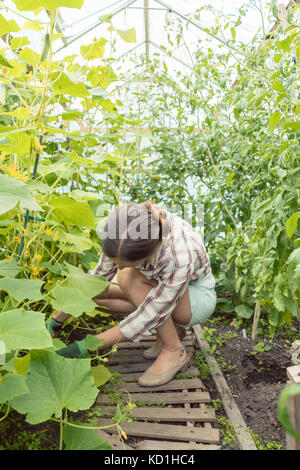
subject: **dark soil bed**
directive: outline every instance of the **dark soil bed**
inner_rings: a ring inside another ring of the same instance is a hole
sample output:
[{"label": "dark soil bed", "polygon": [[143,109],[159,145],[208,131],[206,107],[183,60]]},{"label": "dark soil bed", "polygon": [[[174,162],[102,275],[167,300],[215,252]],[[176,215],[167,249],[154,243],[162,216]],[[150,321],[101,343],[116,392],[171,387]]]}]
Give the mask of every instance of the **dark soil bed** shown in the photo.
[{"label": "dark soil bed", "polygon": [[[254,342],[251,338],[251,329],[239,328],[233,320],[224,324],[224,317],[216,315],[212,323],[207,322],[203,327],[208,337],[211,346],[216,345],[215,357],[222,369],[224,376],[247,426],[254,435],[254,439],[259,449],[286,449],[286,435],[285,431],[278,421],[277,412],[277,403],[280,393],[287,383],[286,368],[293,365],[291,357],[292,353],[291,346],[293,341],[299,338],[299,323],[295,324],[287,331],[277,333],[271,342],[269,337],[258,336]],[[236,447],[226,445],[222,448]],[[212,383],[208,386],[213,387]]]}]

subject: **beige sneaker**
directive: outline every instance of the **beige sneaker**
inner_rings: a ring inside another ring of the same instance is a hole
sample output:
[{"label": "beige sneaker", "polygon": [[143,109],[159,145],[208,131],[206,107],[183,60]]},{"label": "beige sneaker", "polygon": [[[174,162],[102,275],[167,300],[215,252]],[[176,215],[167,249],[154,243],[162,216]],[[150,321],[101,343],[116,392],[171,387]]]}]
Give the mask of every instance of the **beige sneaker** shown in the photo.
[{"label": "beige sneaker", "polygon": [[[161,351],[161,344],[157,344],[157,342],[155,345],[148,349],[142,352],[142,356],[146,359],[154,359],[158,356]],[[180,326],[176,326],[176,329],[180,340],[182,340],[186,335],[186,329]]]},{"label": "beige sneaker", "polygon": [[181,350],[180,358],[175,362],[173,366],[172,366],[164,372],[160,374],[153,374],[148,368],[143,375],[138,378],[138,384],[143,387],[151,387],[165,384],[172,380],[177,373],[181,370],[185,370],[188,368],[190,361],[190,356],[186,352],[184,347],[182,345]]}]

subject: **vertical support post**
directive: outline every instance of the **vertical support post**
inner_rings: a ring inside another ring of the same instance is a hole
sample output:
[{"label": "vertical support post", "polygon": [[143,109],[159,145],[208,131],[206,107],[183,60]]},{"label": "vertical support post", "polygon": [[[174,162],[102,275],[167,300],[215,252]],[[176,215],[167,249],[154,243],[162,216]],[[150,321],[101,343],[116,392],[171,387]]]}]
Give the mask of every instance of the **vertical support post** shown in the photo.
[{"label": "vertical support post", "polygon": [[149,43],[150,45],[149,38],[149,0],[144,0],[144,22],[145,40],[145,49],[146,59],[150,58],[149,57]]},{"label": "vertical support post", "polygon": [[[291,424],[294,430],[300,435],[300,395],[296,394],[289,397],[287,402],[287,406]],[[289,379],[289,383],[294,384],[300,384],[300,365],[296,365],[287,368],[287,375]],[[286,446],[287,450],[300,450],[300,441],[290,434],[286,432]]]}]

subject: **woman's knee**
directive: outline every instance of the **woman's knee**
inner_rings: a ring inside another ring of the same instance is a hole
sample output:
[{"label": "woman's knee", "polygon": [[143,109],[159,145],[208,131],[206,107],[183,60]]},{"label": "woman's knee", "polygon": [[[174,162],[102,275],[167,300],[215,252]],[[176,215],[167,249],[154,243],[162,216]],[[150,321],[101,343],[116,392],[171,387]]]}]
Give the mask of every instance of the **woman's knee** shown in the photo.
[{"label": "woman's knee", "polygon": [[127,267],[128,268],[118,269],[117,272],[117,282],[120,288],[125,292],[127,292],[132,284],[135,280],[137,276],[137,271],[135,268]]},{"label": "woman's knee", "polygon": [[153,279],[148,279],[139,271],[133,267],[128,267],[117,271],[117,280],[118,284],[123,291],[126,292],[130,291],[132,289],[136,289],[139,285],[144,284],[154,287],[159,282]]}]

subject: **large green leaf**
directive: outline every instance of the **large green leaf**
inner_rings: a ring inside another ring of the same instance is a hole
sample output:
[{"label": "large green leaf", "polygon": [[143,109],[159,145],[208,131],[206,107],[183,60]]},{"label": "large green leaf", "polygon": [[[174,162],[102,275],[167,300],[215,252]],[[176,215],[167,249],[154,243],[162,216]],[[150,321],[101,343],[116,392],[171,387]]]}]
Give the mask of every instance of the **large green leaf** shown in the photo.
[{"label": "large green leaf", "polygon": [[82,45],[80,48],[80,52],[82,57],[87,60],[91,60],[101,58],[103,57],[105,51],[104,47],[107,41],[107,39],[103,38],[101,38],[97,41],[95,41],[91,44],[86,46]]},{"label": "large green leaf", "polygon": [[74,97],[79,97],[84,98],[89,96],[89,93],[86,87],[83,83],[75,83],[71,81],[69,77],[65,74],[60,72],[54,72],[52,75],[52,82],[53,90],[55,95],[70,95]]},{"label": "large green leaf", "polygon": [[20,349],[34,349],[52,347],[52,340],[50,335],[45,326],[45,321],[44,316],[42,313],[31,311],[27,311],[23,309],[16,309],[3,312],[0,315],[0,341],[5,342],[6,354],[13,350]]},{"label": "large green leaf", "polygon": [[288,237],[291,239],[297,227],[299,216],[300,218],[300,212],[295,212],[286,222],[286,232]]},{"label": "large green leaf", "polygon": [[93,276],[84,272],[81,268],[78,268],[68,264],[68,267],[70,274],[67,279],[63,281],[62,285],[68,287],[76,288],[77,289],[90,298],[92,298],[101,293],[109,284],[104,278],[97,276]]},{"label": "large green leaf", "polygon": [[30,210],[37,211],[41,210],[40,206],[35,202],[30,193],[24,182],[20,181],[14,179],[4,175],[0,175],[0,215],[7,212],[15,207],[19,201],[21,209],[25,208]]},{"label": "large green leaf", "polygon": [[43,297],[40,289],[43,285],[43,281],[32,280],[22,279],[2,278],[0,281],[0,290],[3,290],[7,292],[15,299],[19,301],[27,299],[32,300],[39,300]]},{"label": "large green leaf", "polygon": [[13,258],[10,259],[6,261],[0,261],[0,275],[3,276],[12,278],[22,271],[21,267],[17,264],[17,261]]},{"label": "large green leaf", "polygon": [[53,352],[45,351],[31,351],[31,361],[26,379],[26,385],[29,392],[12,400],[10,404],[14,409],[23,414],[27,414],[27,421],[32,424],[36,424],[50,419],[53,414],[57,418],[61,417],[63,409],[67,409],[74,412],[90,408],[97,396],[98,391],[94,384],[94,379],[91,371],[89,359],[67,359]]},{"label": "large green leaf", "polygon": [[250,319],[253,314],[253,310],[248,307],[249,306],[244,305],[240,305],[234,308],[235,311],[238,315],[239,316],[243,318]]},{"label": "large green leaf", "polygon": [[130,42],[128,43],[135,42],[136,42],[136,32],[135,28],[133,28],[126,30],[122,30],[116,29],[116,31],[125,42]]},{"label": "large green leaf", "polygon": [[16,32],[20,31],[20,28],[14,20],[6,20],[1,14],[0,16],[0,34],[1,36],[11,32]]},{"label": "large green leaf", "polygon": [[79,9],[82,7],[84,0],[13,0],[16,6],[19,11],[34,11],[41,7],[50,11],[51,13],[55,9],[63,7],[75,8]]},{"label": "large green leaf", "polygon": [[69,287],[56,286],[53,291],[55,298],[51,303],[54,308],[58,310],[62,310],[66,313],[68,313],[75,317],[79,316],[85,312],[91,312],[95,307],[95,303],[88,297],[78,289]]},{"label": "large green leaf", "polygon": [[14,374],[8,373],[2,377],[2,381],[0,383],[0,403],[4,403],[11,400],[16,397],[23,394],[28,392],[25,382],[25,377],[21,375]]},{"label": "large green leaf", "polygon": [[[66,426],[63,431],[63,439],[65,443],[65,450],[112,450],[111,446],[103,439],[98,436],[95,430],[83,429],[75,428],[70,426]],[[84,426],[92,426],[90,425],[84,424]],[[82,423],[78,423],[78,425],[83,425]]]},{"label": "large green leaf", "polygon": [[54,214],[60,222],[65,222],[66,225],[73,225],[87,227],[94,227],[95,222],[93,214],[88,203],[86,202],[79,202],[74,200],[69,197],[64,195],[60,197],[54,196],[50,197],[49,204],[52,206]]}]

